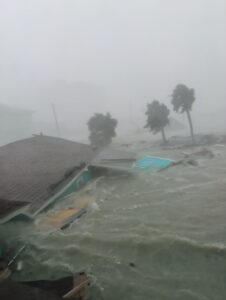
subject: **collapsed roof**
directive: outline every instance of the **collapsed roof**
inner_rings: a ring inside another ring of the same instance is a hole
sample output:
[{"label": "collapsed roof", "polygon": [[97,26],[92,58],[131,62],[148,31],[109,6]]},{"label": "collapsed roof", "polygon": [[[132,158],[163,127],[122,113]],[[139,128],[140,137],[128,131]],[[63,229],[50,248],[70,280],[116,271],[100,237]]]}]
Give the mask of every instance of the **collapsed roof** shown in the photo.
[{"label": "collapsed roof", "polygon": [[86,165],[93,159],[94,153],[90,146],[71,141],[53,137],[40,135],[11,143],[0,148],[0,205],[1,213],[11,211],[29,204],[29,211],[32,213],[39,209],[47,199],[58,191],[59,186],[62,187]]},{"label": "collapsed roof", "polygon": [[136,160],[136,154],[132,153],[132,152],[113,149],[107,148],[103,150],[92,160],[91,165],[92,166],[100,168],[122,171],[128,171],[132,170],[132,167]]},{"label": "collapsed roof", "polygon": [[100,169],[105,169],[121,171],[130,171],[136,159],[136,155],[132,153],[108,148],[103,150],[98,153],[94,152],[90,146],[83,144],[59,138],[41,135],[34,136],[34,137],[14,142],[4,146],[0,147],[0,224],[20,215],[26,218],[33,218],[42,210],[51,203],[63,195],[64,192],[76,179],[79,183],[80,178],[88,166]]}]

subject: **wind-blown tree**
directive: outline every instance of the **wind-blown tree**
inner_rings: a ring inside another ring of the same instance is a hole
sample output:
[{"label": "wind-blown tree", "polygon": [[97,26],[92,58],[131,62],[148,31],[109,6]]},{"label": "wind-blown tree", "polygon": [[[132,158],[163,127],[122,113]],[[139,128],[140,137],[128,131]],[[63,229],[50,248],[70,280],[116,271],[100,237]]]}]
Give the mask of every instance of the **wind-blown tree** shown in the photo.
[{"label": "wind-blown tree", "polygon": [[115,131],[117,124],[118,123],[116,119],[112,118],[110,114],[108,112],[106,115],[98,113],[92,116],[89,120],[87,124],[89,129],[90,134],[89,137],[91,145],[95,147],[95,148],[99,148],[104,147],[110,144],[112,140],[112,138],[116,136],[116,132]]},{"label": "wind-blown tree", "polygon": [[159,102],[160,101],[154,100],[151,104],[147,104],[147,108],[146,113],[147,119],[146,123],[145,128],[149,128],[152,133],[155,134],[161,132],[164,145],[167,141],[165,135],[165,128],[169,123],[169,116],[170,112],[166,105]]},{"label": "wind-blown tree", "polygon": [[173,105],[174,111],[181,113],[186,113],[188,119],[190,130],[192,140],[193,144],[195,141],[194,137],[194,133],[192,121],[190,111],[191,113],[193,102],[194,104],[195,98],[195,93],[194,89],[189,89],[186,85],[182,84],[178,84],[173,91],[172,96],[171,94],[172,100],[173,101],[171,101]]}]

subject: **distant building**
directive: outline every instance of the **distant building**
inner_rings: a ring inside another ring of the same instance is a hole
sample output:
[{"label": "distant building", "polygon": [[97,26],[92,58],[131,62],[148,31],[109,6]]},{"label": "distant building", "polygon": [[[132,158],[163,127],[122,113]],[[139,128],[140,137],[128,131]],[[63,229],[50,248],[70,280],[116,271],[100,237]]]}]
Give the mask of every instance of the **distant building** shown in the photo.
[{"label": "distant building", "polygon": [[33,127],[32,124],[32,118],[33,112],[29,110],[20,109],[7,106],[0,104],[0,145],[2,145],[18,140],[30,137],[32,134]]}]

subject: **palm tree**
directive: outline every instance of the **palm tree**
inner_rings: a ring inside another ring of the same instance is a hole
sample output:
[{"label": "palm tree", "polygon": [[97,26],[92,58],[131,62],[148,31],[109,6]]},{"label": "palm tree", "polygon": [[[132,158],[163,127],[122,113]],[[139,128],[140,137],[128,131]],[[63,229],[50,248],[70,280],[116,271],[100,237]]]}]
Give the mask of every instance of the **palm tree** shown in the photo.
[{"label": "palm tree", "polygon": [[169,116],[170,112],[168,108],[167,108],[165,104],[159,103],[159,101],[155,100],[150,104],[149,102],[147,105],[147,112],[146,110],[147,121],[145,127],[145,128],[149,128],[152,133],[155,134],[161,132],[164,145],[167,142],[165,135],[165,131],[164,129],[169,123]]},{"label": "palm tree", "polygon": [[100,148],[109,145],[111,142],[113,137],[117,136],[116,135],[115,129],[117,125],[117,120],[112,118],[110,114],[108,112],[106,115],[98,113],[92,116],[87,123],[90,133],[89,137],[91,145],[95,147],[96,148]]},{"label": "palm tree", "polygon": [[194,104],[195,98],[195,93],[194,89],[189,89],[186,85],[182,84],[178,84],[175,88],[172,95],[171,94],[172,100],[173,101],[171,101],[173,105],[174,111],[181,113],[185,113],[184,112],[188,115],[187,116],[188,119],[192,141],[194,143],[195,143],[193,126],[190,111],[191,113],[193,102]]}]

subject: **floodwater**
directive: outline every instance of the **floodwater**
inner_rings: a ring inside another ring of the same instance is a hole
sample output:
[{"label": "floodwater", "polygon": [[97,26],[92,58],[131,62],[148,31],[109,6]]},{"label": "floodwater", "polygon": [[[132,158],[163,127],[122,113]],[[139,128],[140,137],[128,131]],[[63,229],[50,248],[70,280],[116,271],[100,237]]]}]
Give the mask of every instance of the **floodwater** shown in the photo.
[{"label": "floodwater", "polygon": [[[33,226],[20,223],[7,225],[1,228],[4,234],[10,235],[12,241],[19,240],[28,244],[27,248],[21,257],[24,263],[24,269],[16,276],[27,280],[54,277],[82,270],[87,271],[94,280],[93,299],[116,300],[120,299],[141,300],[149,299],[158,300],[226,300],[226,147],[217,145],[210,148],[215,155],[213,159],[206,158],[198,159],[198,166],[178,166],[159,173],[147,171],[143,171],[131,176],[112,176],[100,179],[89,186],[90,191],[96,198],[96,202],[91,205],[88,213],[63,232],[50,232]],[[177,159],[182,158],[182,150],[151,150],[138,148],[140,154],[147,153]]]}]

